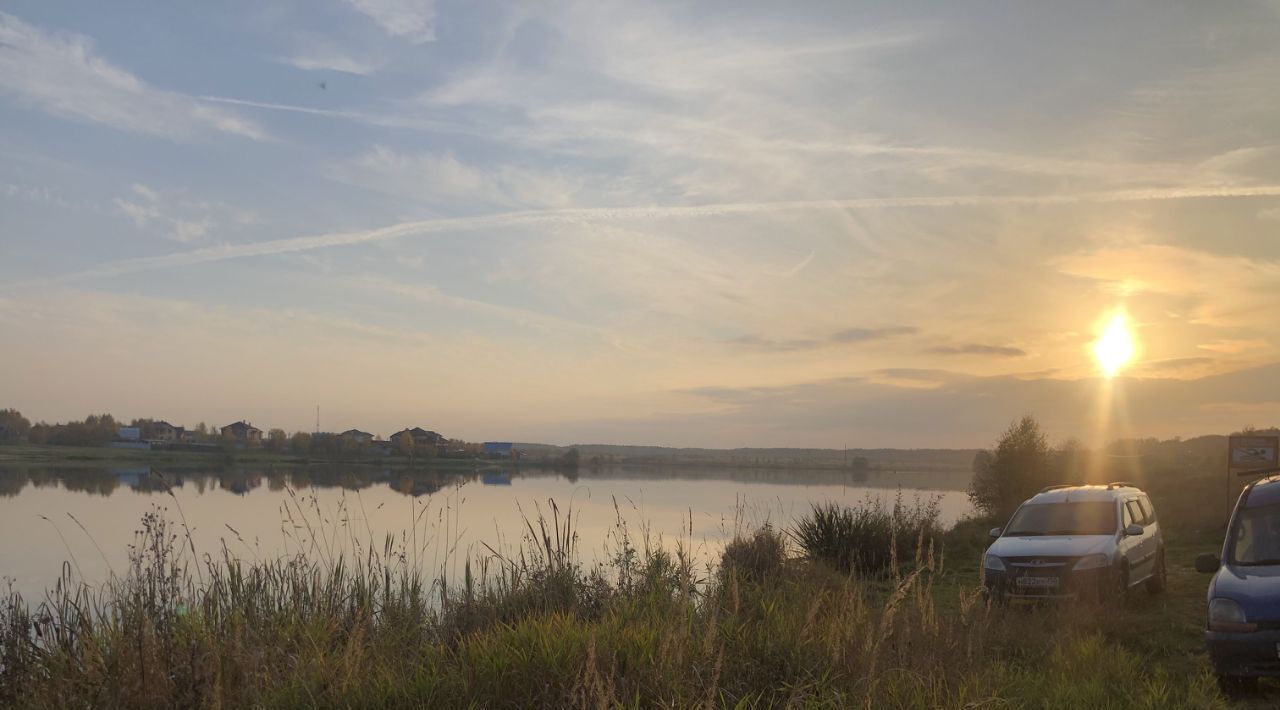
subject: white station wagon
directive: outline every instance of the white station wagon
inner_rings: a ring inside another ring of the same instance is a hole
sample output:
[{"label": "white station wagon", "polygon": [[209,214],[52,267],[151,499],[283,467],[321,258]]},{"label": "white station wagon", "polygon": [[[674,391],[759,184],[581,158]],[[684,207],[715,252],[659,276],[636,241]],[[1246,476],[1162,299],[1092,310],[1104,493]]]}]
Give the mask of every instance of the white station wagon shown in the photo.
[{"label": "white station wagon", "polygon": [[992,529],[990,534],[995,540],[983,555],[984,581],[988,593],[996,600],[1073,598],[1122,599],[1129,590],[1143,583],[1152,594],[1165,590],[1166,578],[1163,537],[1149,496],[1132,484],[1119,482],[1106,485],[1049,486],[1020,505],[1005,527]]}]

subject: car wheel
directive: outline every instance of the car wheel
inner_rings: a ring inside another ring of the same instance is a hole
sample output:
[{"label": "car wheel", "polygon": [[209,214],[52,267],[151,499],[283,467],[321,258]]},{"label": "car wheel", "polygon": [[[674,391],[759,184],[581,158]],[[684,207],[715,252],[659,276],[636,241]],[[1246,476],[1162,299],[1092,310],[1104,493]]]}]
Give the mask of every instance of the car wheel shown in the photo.
[{"label": "car wheel", "polygon": [[1152,576],[1146,583],[1147,589],[1150,594],[1155,595],[1162,593],[1167,587],[1167,571],[1164,550],[1160,549],[1157,555],[1155,566]]},{"label": "car wheel", "polygon": [[1218,674],[1217,681],[1220,690],[1224,695],[1234,698],[1256,693],[1259,685],[1259,680],[1257,677],[1235,676]]}]

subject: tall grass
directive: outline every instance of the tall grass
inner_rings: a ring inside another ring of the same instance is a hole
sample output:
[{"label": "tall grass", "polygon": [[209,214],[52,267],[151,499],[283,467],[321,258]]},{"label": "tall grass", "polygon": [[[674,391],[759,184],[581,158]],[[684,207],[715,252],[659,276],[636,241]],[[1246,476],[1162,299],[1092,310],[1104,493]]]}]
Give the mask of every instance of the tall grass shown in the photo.
[{"label": "tall grass", "polygon": [[911,562],[917,548],[934,547],[940,534],[938,497],[926,500],[917,496],[911,504],[905,502],[899,489],[891,507],[880,498],[868,497],[859,504],[849,508],[834,502],[814,503],[810,512],[797,522],[792,535],[799,547],[811,558],[822,561],[845,573],[856,572],[865,576],[885,577],[896,573],[900,557]]},{"label": "tall grass", "polygon": [[1143,660],[1103,638],[1096,620],[1068,611],[989,608],[973,587],[960,588],[942,611],[934,584],[944,573],[942,556],[917,533],[912,555],[873,582],[792,556],[784,536],[768,527],[727,545],[718,569],[700,578],[683,544],[673,551],[645,536],[636,541],[620,522],[608,561],[585,567],[579,560],[575,515],[552,504],[529,515],[523,539],[514,551],[490,550],[463,558],[457,581],[423,573],[414,551],[424,544],[410,534],[375,545],[366,538],[355,553],[332,553],[336,529],[323,530],[304,504],[294,510],[298,549],[285,559],[242,562],[226,550],[196,559],[184,529],[156,513],[143,520],[126,574],[97,591],[66,579],[33,608],[12,592],[0,608],[0,707],[233,707],[354,706],[405,707],[980,707],[1214,707],[1220,704],[1208,677],[1170,677],[1150,672]]}]

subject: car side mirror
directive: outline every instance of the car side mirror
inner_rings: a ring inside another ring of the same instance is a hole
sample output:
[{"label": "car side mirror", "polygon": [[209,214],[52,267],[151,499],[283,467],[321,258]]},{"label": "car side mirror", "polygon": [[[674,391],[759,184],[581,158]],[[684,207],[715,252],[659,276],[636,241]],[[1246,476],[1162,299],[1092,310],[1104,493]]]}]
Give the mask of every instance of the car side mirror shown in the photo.
[{"label": "car side mirror", "polygon": [[993,538],[999,538],[1002,532],[1002,528],[997,527],[989,530],[989,537]]},{"label": "car side mirror", "polygon": [[1210,554],[1201,554],[1195,560],[1195,568],[1197,572],[1209,574],[1217,572],[1220,566],[1221,561],[1218,556]]},{"label": "car side mirror", "polygon": [[1141,525],[1134,523],[1126,527],[1124,531],[1126,536],[1138,536],[1143,535],[1144,529]]}]

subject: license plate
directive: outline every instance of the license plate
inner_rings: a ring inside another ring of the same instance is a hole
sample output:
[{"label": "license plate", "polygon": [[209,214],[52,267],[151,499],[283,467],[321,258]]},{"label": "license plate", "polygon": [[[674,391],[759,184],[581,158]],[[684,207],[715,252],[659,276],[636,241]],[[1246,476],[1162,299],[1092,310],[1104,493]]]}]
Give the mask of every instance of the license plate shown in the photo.
[{"label": "license plate", "polygon": [[1016,584],[1020,587],[1027,588],[1056,589],[1059,585],[1059,579],[1056,577],[1021,577],[1016,580]]}]

